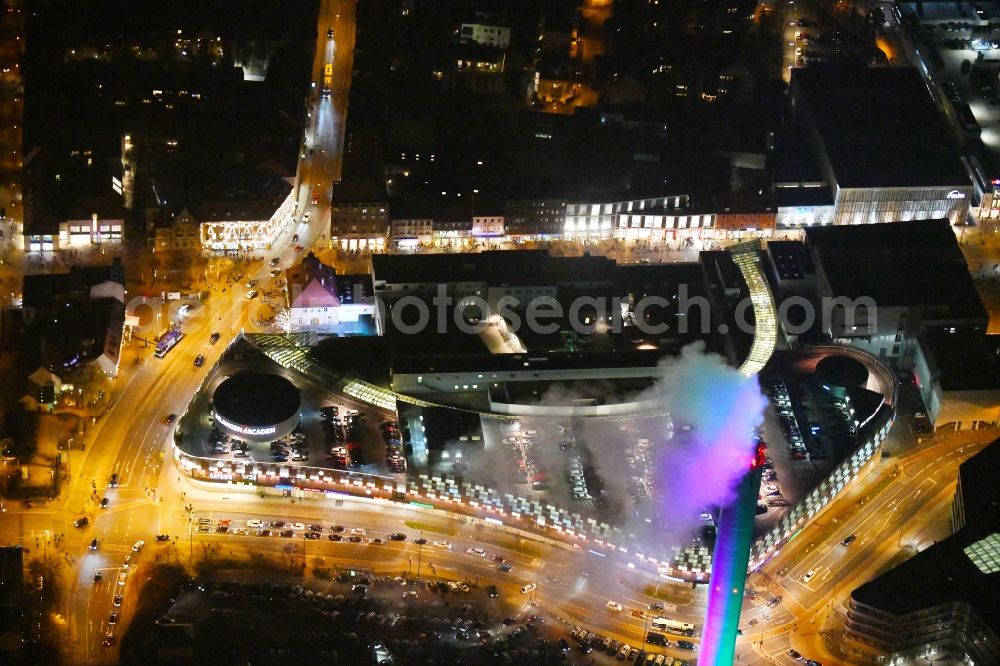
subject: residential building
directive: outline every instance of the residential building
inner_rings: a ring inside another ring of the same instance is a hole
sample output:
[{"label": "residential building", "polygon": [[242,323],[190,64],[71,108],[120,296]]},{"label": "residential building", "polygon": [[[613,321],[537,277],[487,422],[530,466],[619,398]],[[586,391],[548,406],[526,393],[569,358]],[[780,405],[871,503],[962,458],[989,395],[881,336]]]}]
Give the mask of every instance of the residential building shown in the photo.
[{"label": "residential building", "polygon": [[477,44],[505,49],[510,45],[511,30],[499,17],[481,12],[475,12],[474,18],[470,21],[461,24],[459,31],[458,39],[463,42],[473,42]]},{"label": "residential building", "polygon": [[155,252],[176,252],[197,254],[201,252],[200,233],[200,227],[198,222],[188,209],[184,208],[179,213],[175,214],[163,209],[155,209],[147,213],[147,227],[151,232],[148,239],[149,246]]},{"label": "residential building", "polygon": [[567,203],[565,199],[516,199],[506,201],[504,211],[504,223],[506,235],[516,238],[521,237],[526,239],[559,237],[563,232],[566,221],[566,215]]},{"label": "residential building", "polygon": [[389,234],[390,220],[389,206],[384,187],[372,180],[347,180],[335,184],[331,209],[330,232],[330,241],[346,251],[367,250],[380,250],[384,248]]},{"label": "residential building", "polygon": [[85,267],[73,266],[68,273],[26,275],[23,279],[23,297],[22,316],[25,325],[20,347],[28,359],[60,374],[93,363],[101,372],[113,377],[117,375],[123,339],[125,316],[125,277],[121,259],[116,257],[109,266]]}]

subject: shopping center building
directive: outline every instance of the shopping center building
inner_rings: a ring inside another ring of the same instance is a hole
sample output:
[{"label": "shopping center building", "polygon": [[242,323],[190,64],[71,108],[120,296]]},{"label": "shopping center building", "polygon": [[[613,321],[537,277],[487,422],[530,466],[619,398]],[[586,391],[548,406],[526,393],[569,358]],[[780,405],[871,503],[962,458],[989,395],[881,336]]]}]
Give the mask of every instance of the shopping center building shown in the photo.
[{"label": "shopping center building", "polygon": [[[579,419],[607,420],[627,416],[633,422],[684,417],[666,414],[661,404],[642,398],[642,391],[661,376],[660,359],[680,353],[680,347],[666,339],[631,353],[542,352],[534,346],[550,344],[554,338],[523,336],[531,351],[522,354],[490,355],[479,338],[453,332],[417,339],[388,332],[382,336],[327,338],[318,343],[307,334],[244,336],[239,345],[273,361],[278,373],[300,375],[306,383],[330,387],[332,402],[337,394],[395,414],[415,450],[437,447],[465,460],[493,445],[490,433],[501,427],[553,427]],[[853,436],[841,441],[808,442],[810,473],[805,476],[791,468],[782,434],[766,424],[765,436],[780,479],[810,479],[802,488],[782,483],[787,500],[767,503],[757,521],[750,567],[760,566],[808,521],[816,517],[852,480],[865,473],[876,459],[895,414],[894,376],[886,367],[865,352],[835,345],[798,352],[784,352],[772,361],[778,331],[773,305],[757,252],[752,247],[730,259],[739,284],[710,286],[706,298],[722,304],[726,292],[739,302],[741,295],[752,301],[759,333],[710,346],[731,355],[730,364],[790,386],[810,385],[818,395],[836,389],[835,400],[855,406],[860,424]],[[531,529],[562,529],[566,535],[586,535],[593,548],[640,542],[642,537],[601,521],[586,506],[530,489],[508,492],[484,487],[473,475],[461,477],[438,468],[402,482],[351,470],[339,471],[308,463],[217,459],[198,451],[186,450],[182,443],[175,452],[182,470],[200,479],[276,488],[304,497],[327,488],[425,502],[461,502],[464,509],[484,507],[510,525],[531,517]],[[650,546],[645,549],[645,565],[653,564],[661,575],[705,582],[711,567],[711,549],[701,544],[680,550]],[[476,417],[483,435],[465,441],[438,441],[434,432],[423,427],[450,414]],[[237,437],[249,427],[278,427],[274,424],[244,423],[245,419],[220,410],[215,398],[215,421]],[[850,359],[857,371],[820,379],[814,369],[829,357]],[[603,277],[592,274],[590,290],[605,292],[615,284],[613,267]],[[573,387],[595,386],[615,387],[589,400],[573,392]],[[425,286],[436,279],[429,268],[409,274],[414,285]],[[571,287],[554,285],[555,292],[589,293],[582,280]],[[673,279],[700,274],[704,267],[691,271],[671,265]],[[565,401],[538,400],[552,388],[564,391]],[[475,286],[454,273],[453,294]],[[710,252],[705,264],[713,275],[721,258]],[[385,280],[401,293],[417,296],[422,289],[402,289],[402,283]],[[716,321],[731,321],[723,305]],[[643,272],[657,267],[633,266],[628,272]],[[278,437],[277,429],[262,437]],[[434,257],[412,257],[414,262]]]}]

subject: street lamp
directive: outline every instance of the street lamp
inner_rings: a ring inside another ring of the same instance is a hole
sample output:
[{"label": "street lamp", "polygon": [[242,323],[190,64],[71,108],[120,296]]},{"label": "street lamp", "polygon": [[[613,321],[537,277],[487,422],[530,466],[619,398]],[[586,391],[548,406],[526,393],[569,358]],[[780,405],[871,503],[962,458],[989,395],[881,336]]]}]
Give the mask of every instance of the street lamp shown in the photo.
[{"label": "street lamp", "polygon": [[416,576],[416,580],[419,581],[420,577],[421,564],[423,541],[423,530],[420,530],[420,543],[418,543],[418,563]]},{"label": "street lamp", "polygon": [[192,566],[193,554],[193,505],[190,504],[183,508],[188,515],[189,531],[189,566]]},{"label": "street lamp", "polygon": [[649,620],[647,612],[643,612],[643,621],[642,642],[642,646],[641,651],[644,652],[645,650],[648,634],[648,624]]}]

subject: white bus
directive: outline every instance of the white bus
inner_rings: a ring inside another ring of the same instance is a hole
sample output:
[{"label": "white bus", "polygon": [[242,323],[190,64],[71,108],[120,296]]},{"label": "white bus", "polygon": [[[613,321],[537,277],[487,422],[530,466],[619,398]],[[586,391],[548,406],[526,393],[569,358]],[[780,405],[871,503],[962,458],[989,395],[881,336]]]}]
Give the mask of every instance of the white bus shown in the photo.
[{"label": "white bus", "polygon": [[656,617],[651,622],[653,628],[670,633],[688,636],[694,636],[696,628],[694,624],[675,621],[668,618]]}]

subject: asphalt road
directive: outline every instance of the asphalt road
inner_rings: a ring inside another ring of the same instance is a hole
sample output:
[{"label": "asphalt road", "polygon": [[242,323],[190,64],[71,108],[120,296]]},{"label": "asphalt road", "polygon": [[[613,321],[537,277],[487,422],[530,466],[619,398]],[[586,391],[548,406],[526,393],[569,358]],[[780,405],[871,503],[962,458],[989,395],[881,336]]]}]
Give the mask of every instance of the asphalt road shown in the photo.
[{"label": "asphalt road", "polygon": [[[0,541],[61,554],[69,583],[66,613],[75,663],[109,663],[116,655],[101,646],[125,558],[138,538],[148,545],[136,558],[138,563],[174,549],[178,558],[198,556],[199,542],[219,542],[220,549],[282,553],[287,539],[190,531],[185,504],[193,507],[193,517],[228,518],[238,527],[249,518],[360,527],[381,537],[400,530],[409,540],[376,546],[293,539],[305,548],[307,557],[401,572],[421,568],[421,575],[498,584],[504,597],[525,605],[532,596],[543,611],[636,646],[641,645],[645,622],[631,614],[657,599],[647,594],[656,579],[618,559],[597,557],[586,550],[518,537],[490,527],[475,528],[462,517],[400,505],[350,499],[299,502],[237,494],[231,488],[195,486],[172,470],[165,414],[181,411],[233,335],[254,320],[254,304],[239,289],[214,296],[184,324],[188,337],[163,360],[133,342],[124,350],[121,374],[110,395],[111,411],[88,433],[88,451],[72,453],[70,486],[60,502],[27,510],[12,507],[0,517]],[[793,630],[794,625],[836,618],[836,604],[850,590],[895,556],[906,543],[921,544],[926,512],[946,505],[958,462],[972,454],[971,447],[945,440],[901,460],[902,473],[860,507],[856,497],[879,482],[878,472],[858,484],[766,565],[756,587],[764,588],[764,602],[748,601],[740,650],[742,663],[781,661],[789,645],[830,664],[817,631],[808,637]],[[301,165],[300,191],[321,179],[327,189],[338,176],[353,35],[353,2],[322,4],[316,72],[320,81],[323,63],[334,54],[333,97],[318,101],[314,128],[322,149]],[[675,593],[664,614],[700,625],[704,596]],[[300,242],[308,247],[328,233],[329,197],[324,193],[308,224],[299,228]],[[504,556],[514,565],[511,574],[501,574],[491,560],[465,552],[474,545]],[[405,522],[419,523],[427,540],[446,539],[454,545],[450,550],[413,544],[417,531]],[[126,582],[119,626],[126,625],[133,605],[133,579]],[[271,280],[267,260],[248,269],[244,279]],[[297,254],[290,240],[276,254],[282,266],[289,266]],[[153,543],[158,532],[181,538],[171,545]],[[86,529],[73,528],[72,520],[85,514],[91,518]],[[605,608],[608,599],[626,606],[621,614]],[[836,545],[850,533],[858,536],[851,548]],[[534,595],[521,595],[521,584],[537,583]],[[801,583],[801,575],[812,568],[818,572],[808,584]],[[198,352],[206,356],[205,367],[195,368],[192,362]],[[770,607],[766,595],[778,592],[783,602]],[[106,487],[112,472],[120,474],[119,487]],[[95,536],[101,540],[97,551],[89,552],[88,545]],[[213,330],[223,336],[215,346],[208,341]],[[325,37],[328,25],[336,30],[332,45]],[[96,506],[101,496],[110,499],[107,510]],[[692,653],[670,649],[675,656],[690,657]],[[93,576],[100,569],[104,579],[95,585]]]}]

